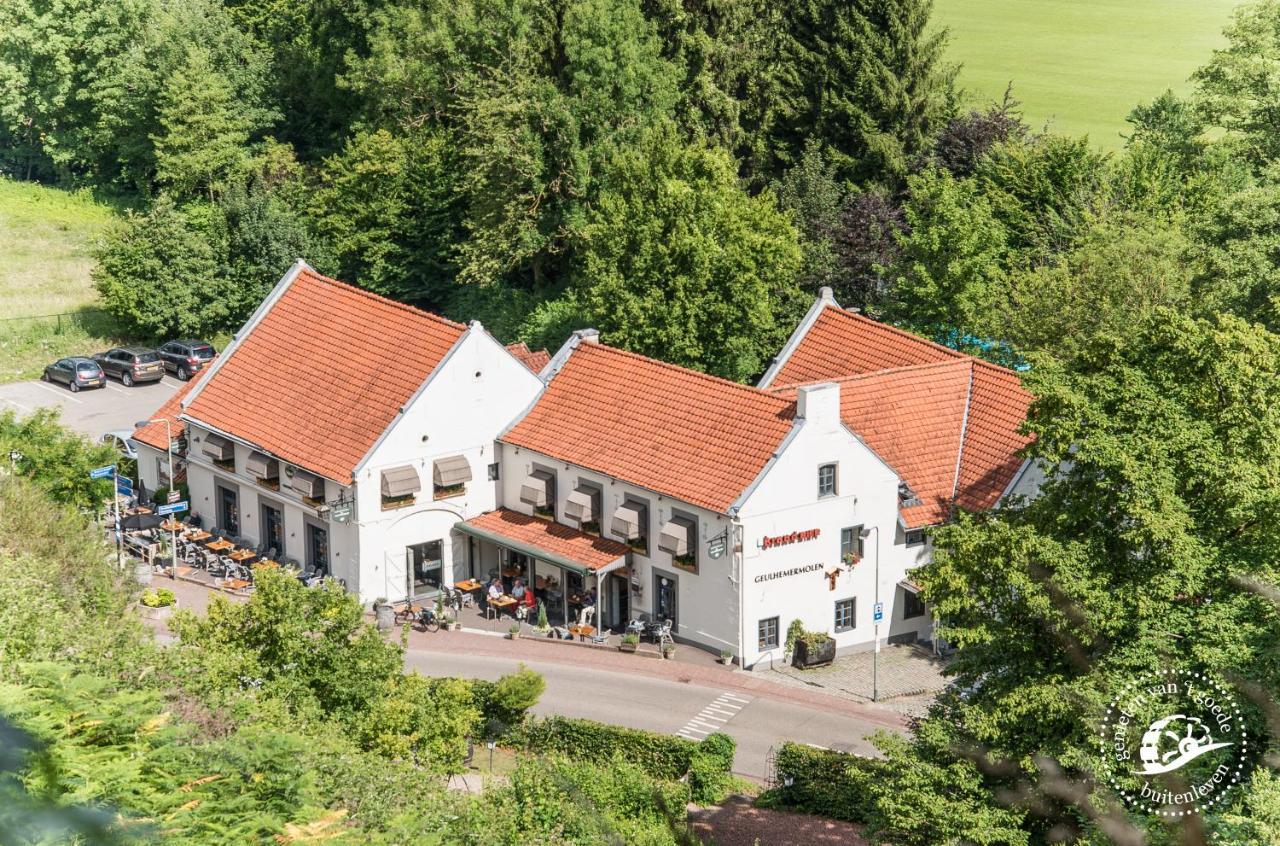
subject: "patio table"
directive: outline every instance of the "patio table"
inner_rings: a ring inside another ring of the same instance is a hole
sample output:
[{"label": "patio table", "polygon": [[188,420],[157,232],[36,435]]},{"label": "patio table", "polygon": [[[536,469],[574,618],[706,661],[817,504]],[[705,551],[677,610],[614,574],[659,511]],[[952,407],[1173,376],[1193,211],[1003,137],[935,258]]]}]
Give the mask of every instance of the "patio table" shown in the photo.
[{"label": "patio table", "polygon": [[256,553],[251,550],[246,549],[242,549],[231,553],[227,556],[232,560],[241,563],[255,557]]},{"label": "patio table", "polygon": [[473,579],[469,579],[462,581],[456,582],[454,586],[457,589],[466,592],[477,590],[483,587],[482,583]]},{"label": "patio table", "polygon": [[189,536],[189,540],[198,543],[205,541],[213,537],[211,533],[201,530],[197,530]]},{"label": "patio table", "polygon": [[495,612],[495,616],[500,616],[503,611],[511,613],[509,610],[518,604],[518,600],[508,595],[504,594],[500,598],[489,600],[488,607]]},{"label": "patio table", "polygon": [[182,523],[172,520],[167,520],[161,524],[160,528],[168,532],[181,531],[186,527]]},{"label": "patio table", "polygon": [[215,552],[220,552],[236,548],[233,543],[224,539],[207,544],[208,549]]}]

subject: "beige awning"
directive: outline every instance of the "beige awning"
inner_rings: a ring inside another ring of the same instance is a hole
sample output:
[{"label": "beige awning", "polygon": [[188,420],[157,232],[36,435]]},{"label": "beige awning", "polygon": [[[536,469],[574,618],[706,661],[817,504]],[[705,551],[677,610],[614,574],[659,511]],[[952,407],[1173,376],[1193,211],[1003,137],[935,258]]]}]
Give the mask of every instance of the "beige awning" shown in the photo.
[{"label": "beige awning", "polygon": [[232,442],[222,436],[210,433],[205,436],[202,448],[203,454],[215,461],[228,461],[234,459],[234,446]]},{"label": "beige awning", "polygon": [[634,502],[626,502],[617,508],[613,514],[611,524],[611,532],[616,535],[632,541],[642,536],[641,527],[644,521],[644,506]]},{"label": "beige awning", "polygon": [[260,479],[274,479],[278,477],[279,471],[279,461],[263,453],[256,451],[251,451],[246,466],[246,471],[250,476]]},{"label": "beige awning", "polygon": [[398,498],[412,495],[421,490],[421,481],[416,469],[410,465],[402,465],[383,470],[381,476],[381,496],[389,498]]},{"label": "beige awning", "polygon": [[694,548],[696,524],[690,519],[674,514],[662,527],[659,540],[659,548],[664,551],[674,556],[686,556]]},{"label": "beige awning", "polygon": [[465,456],[457,455],[437,459],[433,465],[433,482],[436,487],[450,487],[467,483],[472,480],[471,468]]},{"label": "beige awning", "polygon": [[526,479],[521,488],[520,495],[520,500],[536,508],[546,508],[551,506],[552,484],[554,478],[551,473],[543,470],[534,470]]},{"label": "beige awning", "polygon": [[290,486],[303,497],[314,499],[323,499],[325,493],[324,480],[317,476],[301,469],[296,469],[290,481]]},{"label": "beige awning", "polygon": [[573,519],[577,520],[580,524],[597,520],[599,516],[596,501],[596,492],[591,488],[578,487],[571,492],[567,498],[565,509],[566,516]]}]

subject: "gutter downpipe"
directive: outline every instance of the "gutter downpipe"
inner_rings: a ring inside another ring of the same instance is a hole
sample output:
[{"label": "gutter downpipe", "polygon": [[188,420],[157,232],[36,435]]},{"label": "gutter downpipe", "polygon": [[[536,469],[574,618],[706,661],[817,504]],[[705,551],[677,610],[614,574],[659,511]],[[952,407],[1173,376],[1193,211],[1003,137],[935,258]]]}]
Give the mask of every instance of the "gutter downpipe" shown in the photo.
[{"label": "gutter downpipe", "polygon": [[731,506],[729,510],[730,522],[729,526],[731,549],[733,560],[729,578],[736,590],[737,600],[736,650],[740,667],[746,669],[743,657],[745,653],[744,649],[745,641],[744,629],[745,625],[744,612],[744,602],[742,578],[742,525],[738,518],[738,506]]}]

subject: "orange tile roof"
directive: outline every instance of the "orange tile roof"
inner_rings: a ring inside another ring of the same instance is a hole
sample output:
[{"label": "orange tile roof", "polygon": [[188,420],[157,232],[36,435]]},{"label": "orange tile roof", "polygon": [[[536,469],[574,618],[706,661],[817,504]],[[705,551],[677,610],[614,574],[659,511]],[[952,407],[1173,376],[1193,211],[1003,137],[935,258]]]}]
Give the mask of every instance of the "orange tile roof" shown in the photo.
[{"label": "orange tile roof", "polygon": [[793,425],[794,403],[760,390],[596,343],[582,342],[569,356],[531,411],[500,439],[507,443],[539,452],[723,514],[758,475]]},{"label": "orange tile roof", "polygon": [[533,351],[523,342],[506,345],[506,349],[531,370],[535,373],[540,372],[543,367],[550,362],[550,355],[545,349]]},{"label": "orange tile roof", "polygon": [[771,387],[800,384],[906,366],[965,358],[964,354],[897,328],[835,306],[827,306],[820,314],[771,382]]},{"label": "orange tile roof", "polygon": [[249,442],[288,462],[341,483],[350,483],[354,468],[463,333],[464,326],[322,276],[305,267],[209,376],[186,409],[187,417]]},{"label": "orange tile roof", "polygon": [[616,561],[628,552],[628,547],[622,543],[588,534],[558,523],[503,508],[499,508],[461,523],[486,535],[509,539],[523,546],[542,551],[552,556],[578,563],[589,570],[598,570]]},{"label": "orange tile roof", "polygon": [[[902,510],[908,526],[928,525],[946,518],[952,500],[964,509],[981,510],[995,505],[1023,462],[1018,452],[1031,441],[1019,431],[1032,399],[1014,372],[830,305],[823,310],[772,381],[781,396],[793,395],[796,384],[834,380],[841,382],[842,410],[847,424],[887,461],[921,498],[923,504]],[[962,430],[950,431],[957,386],[960,373],[966,383],[967,416]],[[930,401],[930,392],[913,386],[915,379],[931,384],[936,392],[936,408]],[[950,463],[950,493],[940,482],[942,468]],[[948,423],[927,426],[921,418],[937,415]],[[849,394],[875,396],[871,401],[851,400]],[[937,381],[950,379],[952,383],[944,391]]]},{"label": "orange tile roof", "polygon": [[[153,420],[169,419],[171,425],[167,428],[171,431],[174,440],[178,439],[185,429],[185,425],[178,417],[181,411],[181,402],[198,382],[198,376],[183,384],[149,417]],[[162,451],[168,451],[166,426],[160,422],[152,422],[135,430],[133,438],[137,441]]]}]

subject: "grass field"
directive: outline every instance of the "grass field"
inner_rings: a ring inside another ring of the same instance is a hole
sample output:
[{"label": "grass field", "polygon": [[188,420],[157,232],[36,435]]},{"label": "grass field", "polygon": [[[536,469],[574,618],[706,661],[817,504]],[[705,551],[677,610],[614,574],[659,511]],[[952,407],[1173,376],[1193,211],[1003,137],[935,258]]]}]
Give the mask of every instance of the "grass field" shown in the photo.
[{"label": "grass field", "polygon": [[1148,102],[1167,89],[1189,91],[1188,77],[1225,41],[1220,34],[1238,0],[935,0],[934,22],[951,30],[949,58],[962,64],[960,83],[978,103],[1000,98],[1010,81],[1028,122],[1038,130],[1047,123],[1054,130],[1076,135],[1087,134],[1096,145],[1111,149],[1123,144],[1120,134],[1129,128],[1124,119],[1134,104]]},{"label": "grass field", "polygon": [[[93,353],[113,342],[109,321],[93,310],[97,300],[90,276],[93,244],[117,214],[111,206],[95,201],[87,192],[76,193],[0,178],[0,383],[37,375],[44,364],[63,355]],[[41,317],[76,312],[74,317]]]}]

